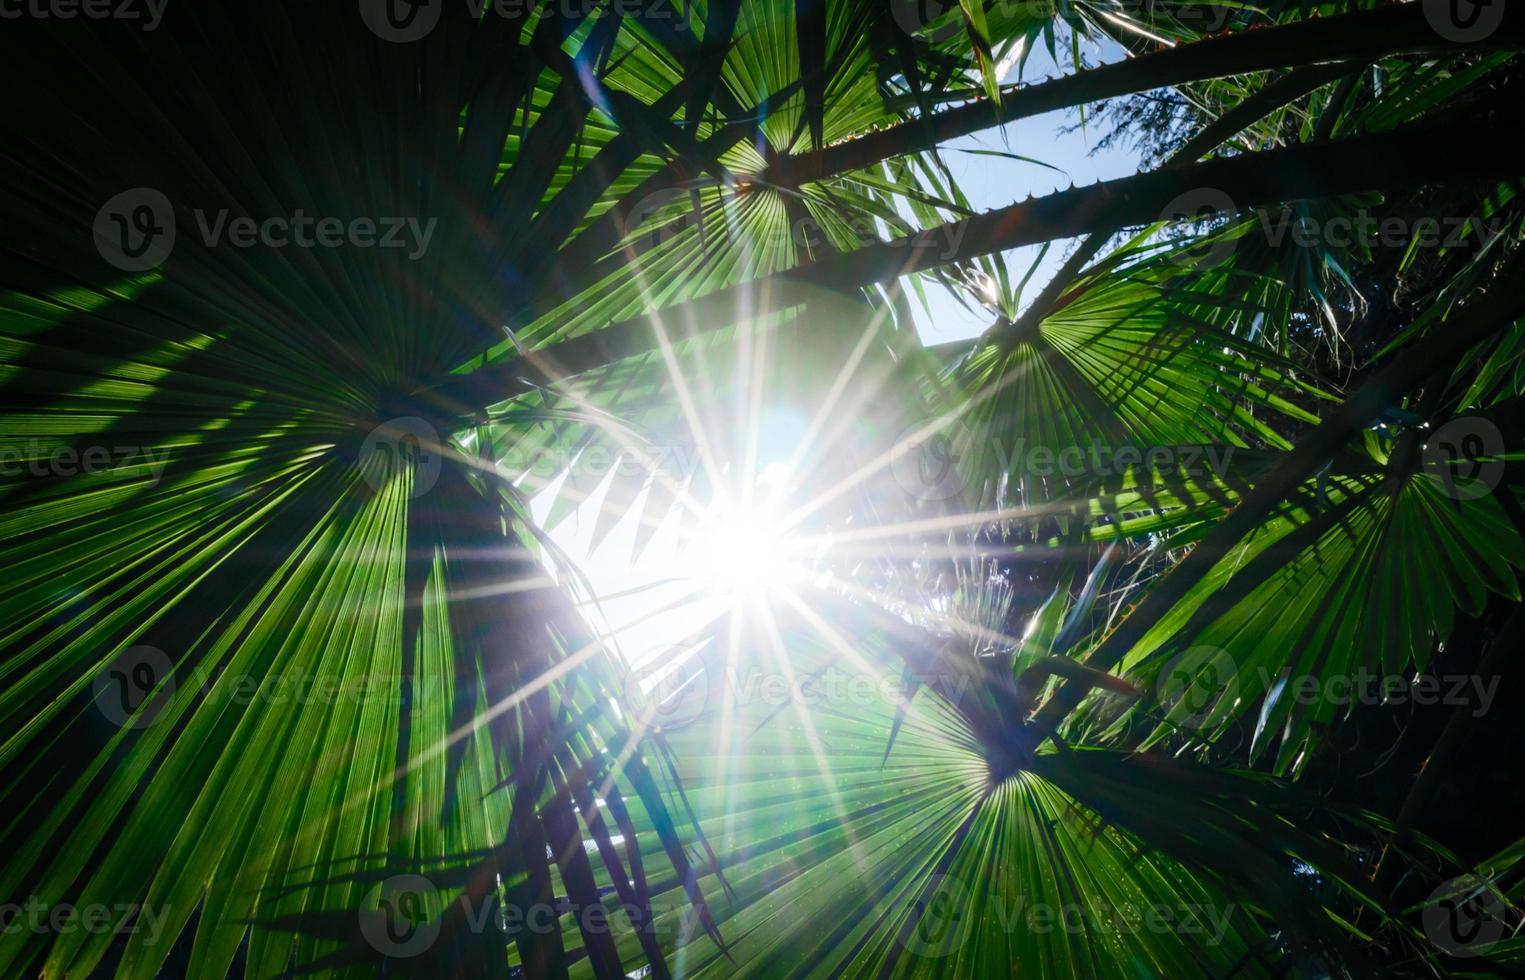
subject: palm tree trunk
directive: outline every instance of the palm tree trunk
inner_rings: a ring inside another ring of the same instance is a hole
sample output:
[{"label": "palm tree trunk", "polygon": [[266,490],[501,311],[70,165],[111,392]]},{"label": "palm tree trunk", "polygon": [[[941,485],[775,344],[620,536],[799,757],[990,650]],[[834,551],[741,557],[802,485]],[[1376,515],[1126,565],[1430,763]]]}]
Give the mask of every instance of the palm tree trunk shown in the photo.
[{"label": "palm tree trunk", "polygon": [[[790,186],[806,179],[820,179],[935,146],[940,142],[1014,120],[1118,96],[1239,73],[1319,64],[1335,60],[1371,60],[1403,53],[1457,51],[1469,46],[1446,40],[1429,28],[1417,4],[1377,11],[1348,14],[1213,39],[1007,92],[998,111],[983,100],[805,155],[783,158],[758,177],[760,181]],[[715,158],[757,131],[753,115],[738,108],[732,120],[701,143],[702,154],[682,156],[654,174],[595,221],[541,268],[533,277],[560,286],[539,304],[513,313],[512,320],[522,324],[593,284],[613,266],[598,261],[619,243],[621,219],[632,205],[707,170]],[[1491,38],[1470,47],[1479,50],[1525,47],[1525,16],[1510,16]],[[776,106],[792,96],[801,84],[797,79],[765,102]]]},{"label": "palm tree trunk", "polygon": [[[1477,140],[1480,132],[1501,132],[1518,123],[1519,107],[1506,103],[1509,119],[1483,115],[1442,127],[1414,127],[1322,145],[1306,145],[1216,160],[1187,167],[1167,167],[1149,173],[1060,192],[797,267],[775,275],[725,288],[660,311],[682,336],[695,336],[729,326],[741,316],[788,308],[828,291],[843,292],[980,256],[1032,244],[1153,223],[1182,195],[1210,188],[1226,195],[1240,208],[1383,189],[1517,176],[1525,166],[1503,140]],[[649,313],[456,378],[432,392],[445,403],[490,404],[511,396],[522,383],[547,384],[659,348]],[[1456,154],[1455,146],[1472,146],[1472,153]]]},{"label": "palm tree trunk", "polygon": [[[1289,74],[1269,84],[1213,121],[1179,149],[1163,166],[1170,167],[1190,165],[1263,117],[1347,73],[1348,64],[1309,67]],[[1022,337],[1059,306],[1071,284],[1105,245],[1109,235],[1095,234],[1082,241],[1024,312],[1015,321],[999,323],[987,332],[986,339]]]},{"label": "palm tree trunk", "polygon": [[1334,61],[1370,60],[1402,53],[1441,53],[1462,50],[1511,50],[1525,45],[1525,12],[1516,6],[1490,38],[1467,45],[1443,38],[1430,25],[1419,2],[1372,11],[1352,13],[1219,37],[1108,65],[1038,85],[1007,90],[998,105],[984,98],[924,119],[912,120],[814,153],[786,158],[764,175],[767,181],[787,186],[865,168],[889,158],[929,149],[949,140],[1018,119],[1129,94],[1256,71],[1288,68]]}]

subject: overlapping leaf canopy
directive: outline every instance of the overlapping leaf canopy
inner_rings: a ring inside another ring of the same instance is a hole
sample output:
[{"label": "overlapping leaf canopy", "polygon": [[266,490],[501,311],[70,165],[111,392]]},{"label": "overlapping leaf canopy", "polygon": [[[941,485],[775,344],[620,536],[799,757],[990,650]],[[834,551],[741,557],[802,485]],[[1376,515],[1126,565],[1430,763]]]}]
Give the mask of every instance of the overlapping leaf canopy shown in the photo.
[{"label": "overlapping leaf canopy", "polygon": [[[130,929],[10,928],[0,938],[3,975],[418,975],[1225,976],[1357,973],[1372,953],[1411,948],[1425,970],[1447,962],[1371,865],[1423,852],[1429,870],[1460,859],[1398,818],[1332,806],[1294,782],[1349,708],[1286,697],[1286,676],[1425,671],[1462,617],[1518,597],[1521,326],[1517,182],[1518,62],[1525,17],[1506,10],[1486,37],[1445,30],[1429,2],[1155,8],[1090,2],[924,5],[842,0],[422,6],[426,37],[389,37],[379,5],[203,4],[171,8],[160,26],[46,17],[6,23],[6,62],[39,87],[7,100],[1,189],[0,382],[7,406],[0,512],[7,583],[0,629],[1,899],[22,908],[128,908]],[[702,532],[709,503],[752,486],[757,411],[784,405],[814,421],[793,462],[817,577],[716,622],[694,660],[712,696],[680,729],[599,631],[596,599],[545,533],[588,500],[602,508],[595,540],[634,513],[642,547],[669,516]],[[975,214],[937,147],[1013,119],[1168,87],[1190,108],[1173,155],[1156,171]],[[174,249],[149,271],[114,265],[97,229],[113,200],[150,201],[168,202]],[[1329,222],[1367,212],[1405,224],[1456,217],[1457,240],[1398,248],[1268,233],[1289,215]],[[738,701],[728,679],[750,665],[800,681],[848,669],[895,693],[852,704]],[[395,227],[401,245],[237,243],[229,222],[303,217]],[[934,281],[990,314],[988,333],[954,352],[921,347],[913,307]],[[949,438],[960,470],[953,493],[911,493],[894,472],[909,434]],[[1079,236],[1057,278],[1032,283],[1009,250]],[[1062,79],[1014,84],[1010,75],[1040,45],[1070,70]],[[1519,866],[1516,847],[1476,871],[1490,890]],[[1172,911],[1170,927],[1127,927],[1136,909]],[[1117,63],[1087,67],[1084,39],[1104,39]],[[681,443],[703,465],[663,469]],[[1082,460],[1057,472],[1033,451]],[[554,500],[538,524],[529,497]]]}]

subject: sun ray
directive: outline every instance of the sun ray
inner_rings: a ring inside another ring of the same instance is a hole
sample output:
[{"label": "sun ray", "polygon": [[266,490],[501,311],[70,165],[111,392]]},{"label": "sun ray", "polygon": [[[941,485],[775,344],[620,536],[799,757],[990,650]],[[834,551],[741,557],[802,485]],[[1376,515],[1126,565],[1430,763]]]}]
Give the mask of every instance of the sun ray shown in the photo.
[{"label": "sun ray", "polygon": [[794,523],[801,522],[891,465],[897,456],[908,451],[908,447],[921,446],[933,437],[961,424],[964,418],[1018,380],[1029,368],[1025,365],[1018,369],[1008,371],[999,378],[963,399],[955,410],[927,422],[909,436],[875,456],[849,475],[819,493],[799,508],[791,518]]},{"label": "sun ray", "polygon": [[[857,837],[831,767],[828,753],[805,706],[799,700],[791,699],[798,720],[824,779],[823,785],[846,835],[849,848],[860,871],[867,868],[868,860]],[[770,641],[772,654],[791,691],[798,689],[798,680],[791,660],[770,611],[764,605],[759,617]]]}]

